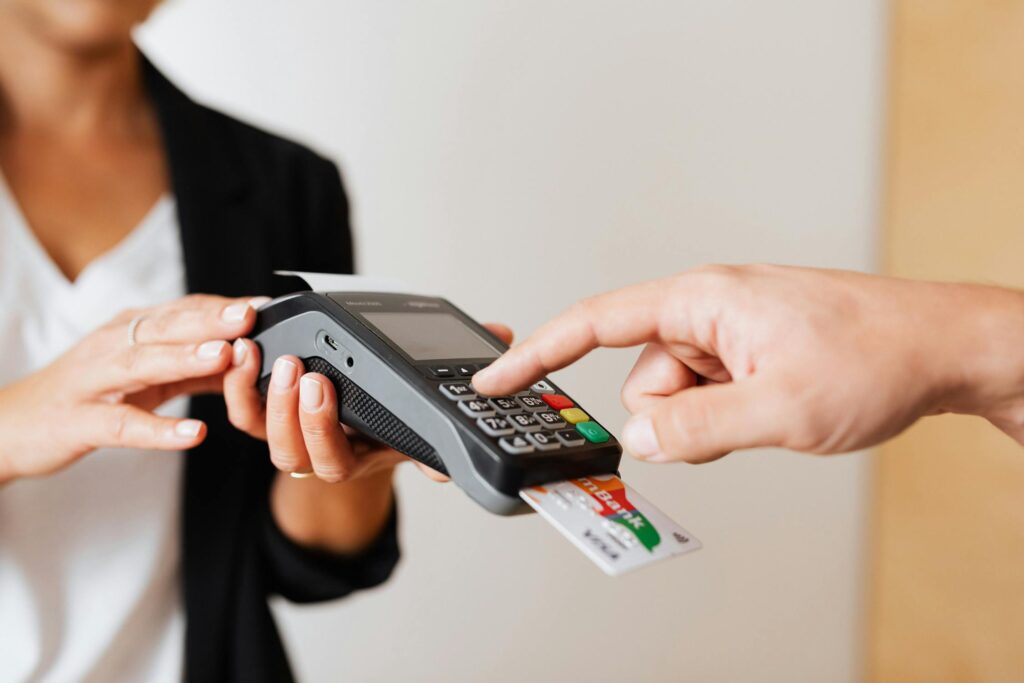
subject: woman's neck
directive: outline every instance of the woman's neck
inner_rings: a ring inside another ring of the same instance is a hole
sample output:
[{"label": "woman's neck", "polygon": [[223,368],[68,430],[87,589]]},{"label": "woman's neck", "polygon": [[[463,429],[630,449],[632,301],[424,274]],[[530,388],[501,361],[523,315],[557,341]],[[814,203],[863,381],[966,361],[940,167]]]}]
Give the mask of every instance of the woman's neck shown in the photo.
[{"label": "woman's neck", "polygon": [[72,138],[103,136],[128,137],[147,134],[151,126],[151,117],[141,83],[139,56],[131,40],[90,51],[64,48],[33,32],[20,21],[12,17],[0,17],[0,133],[29,132]]}]

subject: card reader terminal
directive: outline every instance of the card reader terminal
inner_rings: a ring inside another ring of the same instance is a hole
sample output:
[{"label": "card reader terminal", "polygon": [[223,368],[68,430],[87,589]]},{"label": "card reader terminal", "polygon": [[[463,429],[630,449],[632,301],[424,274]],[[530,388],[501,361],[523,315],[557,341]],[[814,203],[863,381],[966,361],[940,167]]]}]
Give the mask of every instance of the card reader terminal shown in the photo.
[{"label": "card reader terminal", "polygon": [[339,401],[339,421],[447,475],[476,502],[494,513],[506,515],[531,511],[520,496],[520,489],[584,476],[616,473],[622,452],[618,443],[582,406],[548,379],[540,380],[527,390],[511,396],[482,396],[475,391],[470,380],[475,372],[499,356],[508,346],[446,299],[398,293],[303,291],[280,297],[260,308],[253,337],[263,353],[259,387],[265,396],[274,360],[285,353],[300,357],[307,371],[321,373],[333,382]]}]

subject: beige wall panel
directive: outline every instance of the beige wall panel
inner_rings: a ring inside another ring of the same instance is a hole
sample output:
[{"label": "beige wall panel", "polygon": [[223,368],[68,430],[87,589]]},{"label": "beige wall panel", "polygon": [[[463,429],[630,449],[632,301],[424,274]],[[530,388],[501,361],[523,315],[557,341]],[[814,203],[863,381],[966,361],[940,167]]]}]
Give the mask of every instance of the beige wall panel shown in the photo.
[{"label": "beige wall panel", "polygon": [[[882,449],[878,456],[868,670],[875,681],[1024,681],[1024,450],[981,420],[962,417],[930,418]],[[885,270],[899,276],[985,281],[1024,288],[1024,1],[896,0],[892,13],[889,152],[883,259]]]}]

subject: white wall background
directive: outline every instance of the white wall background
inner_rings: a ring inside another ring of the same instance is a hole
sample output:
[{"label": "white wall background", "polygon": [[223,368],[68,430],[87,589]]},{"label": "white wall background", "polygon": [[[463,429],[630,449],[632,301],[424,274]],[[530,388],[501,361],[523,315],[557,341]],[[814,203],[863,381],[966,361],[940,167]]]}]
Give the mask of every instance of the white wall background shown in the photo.
[{"label": "white wall background", "polygon": [[[687,1],[535,0],[322,0],[170,0],[142,32],[141,43],[160,65],[198,98],[312,145],[340,162],[353,198],[361,269],[449,296],[480,318],[505,320],[524,334],[580,296],[710,261],[769,261],[860,268],[871,267],[879,162],[883,27],[882,0]],[[388,586],[340,603],[309,608],[279,607],[298,673],[309,681],[843,681],[857,678],[866,461],[861,457],[820,459],[756,451],[701,467],[624,464],[624,477],[704,541],[704,551],[622,578],[609,580],[537,517],[502,519],[482,512],[453,487],[434,486],[409,469],[400,476],[405,559]],[[617,430],[626,418],[616,394],[635,352],[599,352],[558,377],[605,424]]]}]

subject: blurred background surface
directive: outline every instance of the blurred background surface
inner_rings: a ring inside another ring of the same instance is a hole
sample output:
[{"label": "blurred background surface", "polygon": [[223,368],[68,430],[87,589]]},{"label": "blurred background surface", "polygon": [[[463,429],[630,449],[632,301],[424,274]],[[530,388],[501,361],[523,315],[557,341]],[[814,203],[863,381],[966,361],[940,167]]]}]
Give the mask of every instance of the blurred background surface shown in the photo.
[{"label": "blurred background surface", "polygon": [[[156,63],[196,98],[311,145],[340,163],[353,201],[360,269],[449,297],[480,319],[506,321],[522,334],[584,295],[710,262],[766,261],[872,270],[876,263],[883,168],[887,8],[881,1],[793,0],[778,2],[445,1],[415,2],[173,0],[140,33],[140,44]],[[507,519],[487,515],[453,487],[432,485],[410,469],[399,477],[405,557],[394,579],[383,588],[337,604],[303,608],[281,604],[278,611],[298,674],[309,681],[549,681],[561,679],[667,681],[853,681],[863,673],[869,496],[867,456],[819,459],[784,453],[750,452],[702,467],[655,467],[624,460],[623,477],[706,543],[703,551],[620,579],[608,579],[537,516]],[[626,418],[617,393],[636,351],[599,352],[557,377],[604,423],[617,432]]]},{"label": "blurred background surface", "polygon": [[[874,480],[868,663],[869,676],[876,681],[979,681],[1016,683],[1024,679],[1024,453],[1019,445],[978,418],[945,416],[923,421],[879,450]],[[900,0],[892,5],[885,190],[881,250],[884,271],[906,277],[993,283],[1024,289],[1024,23],[1024,1],[980,3],[969,0]]]}]

